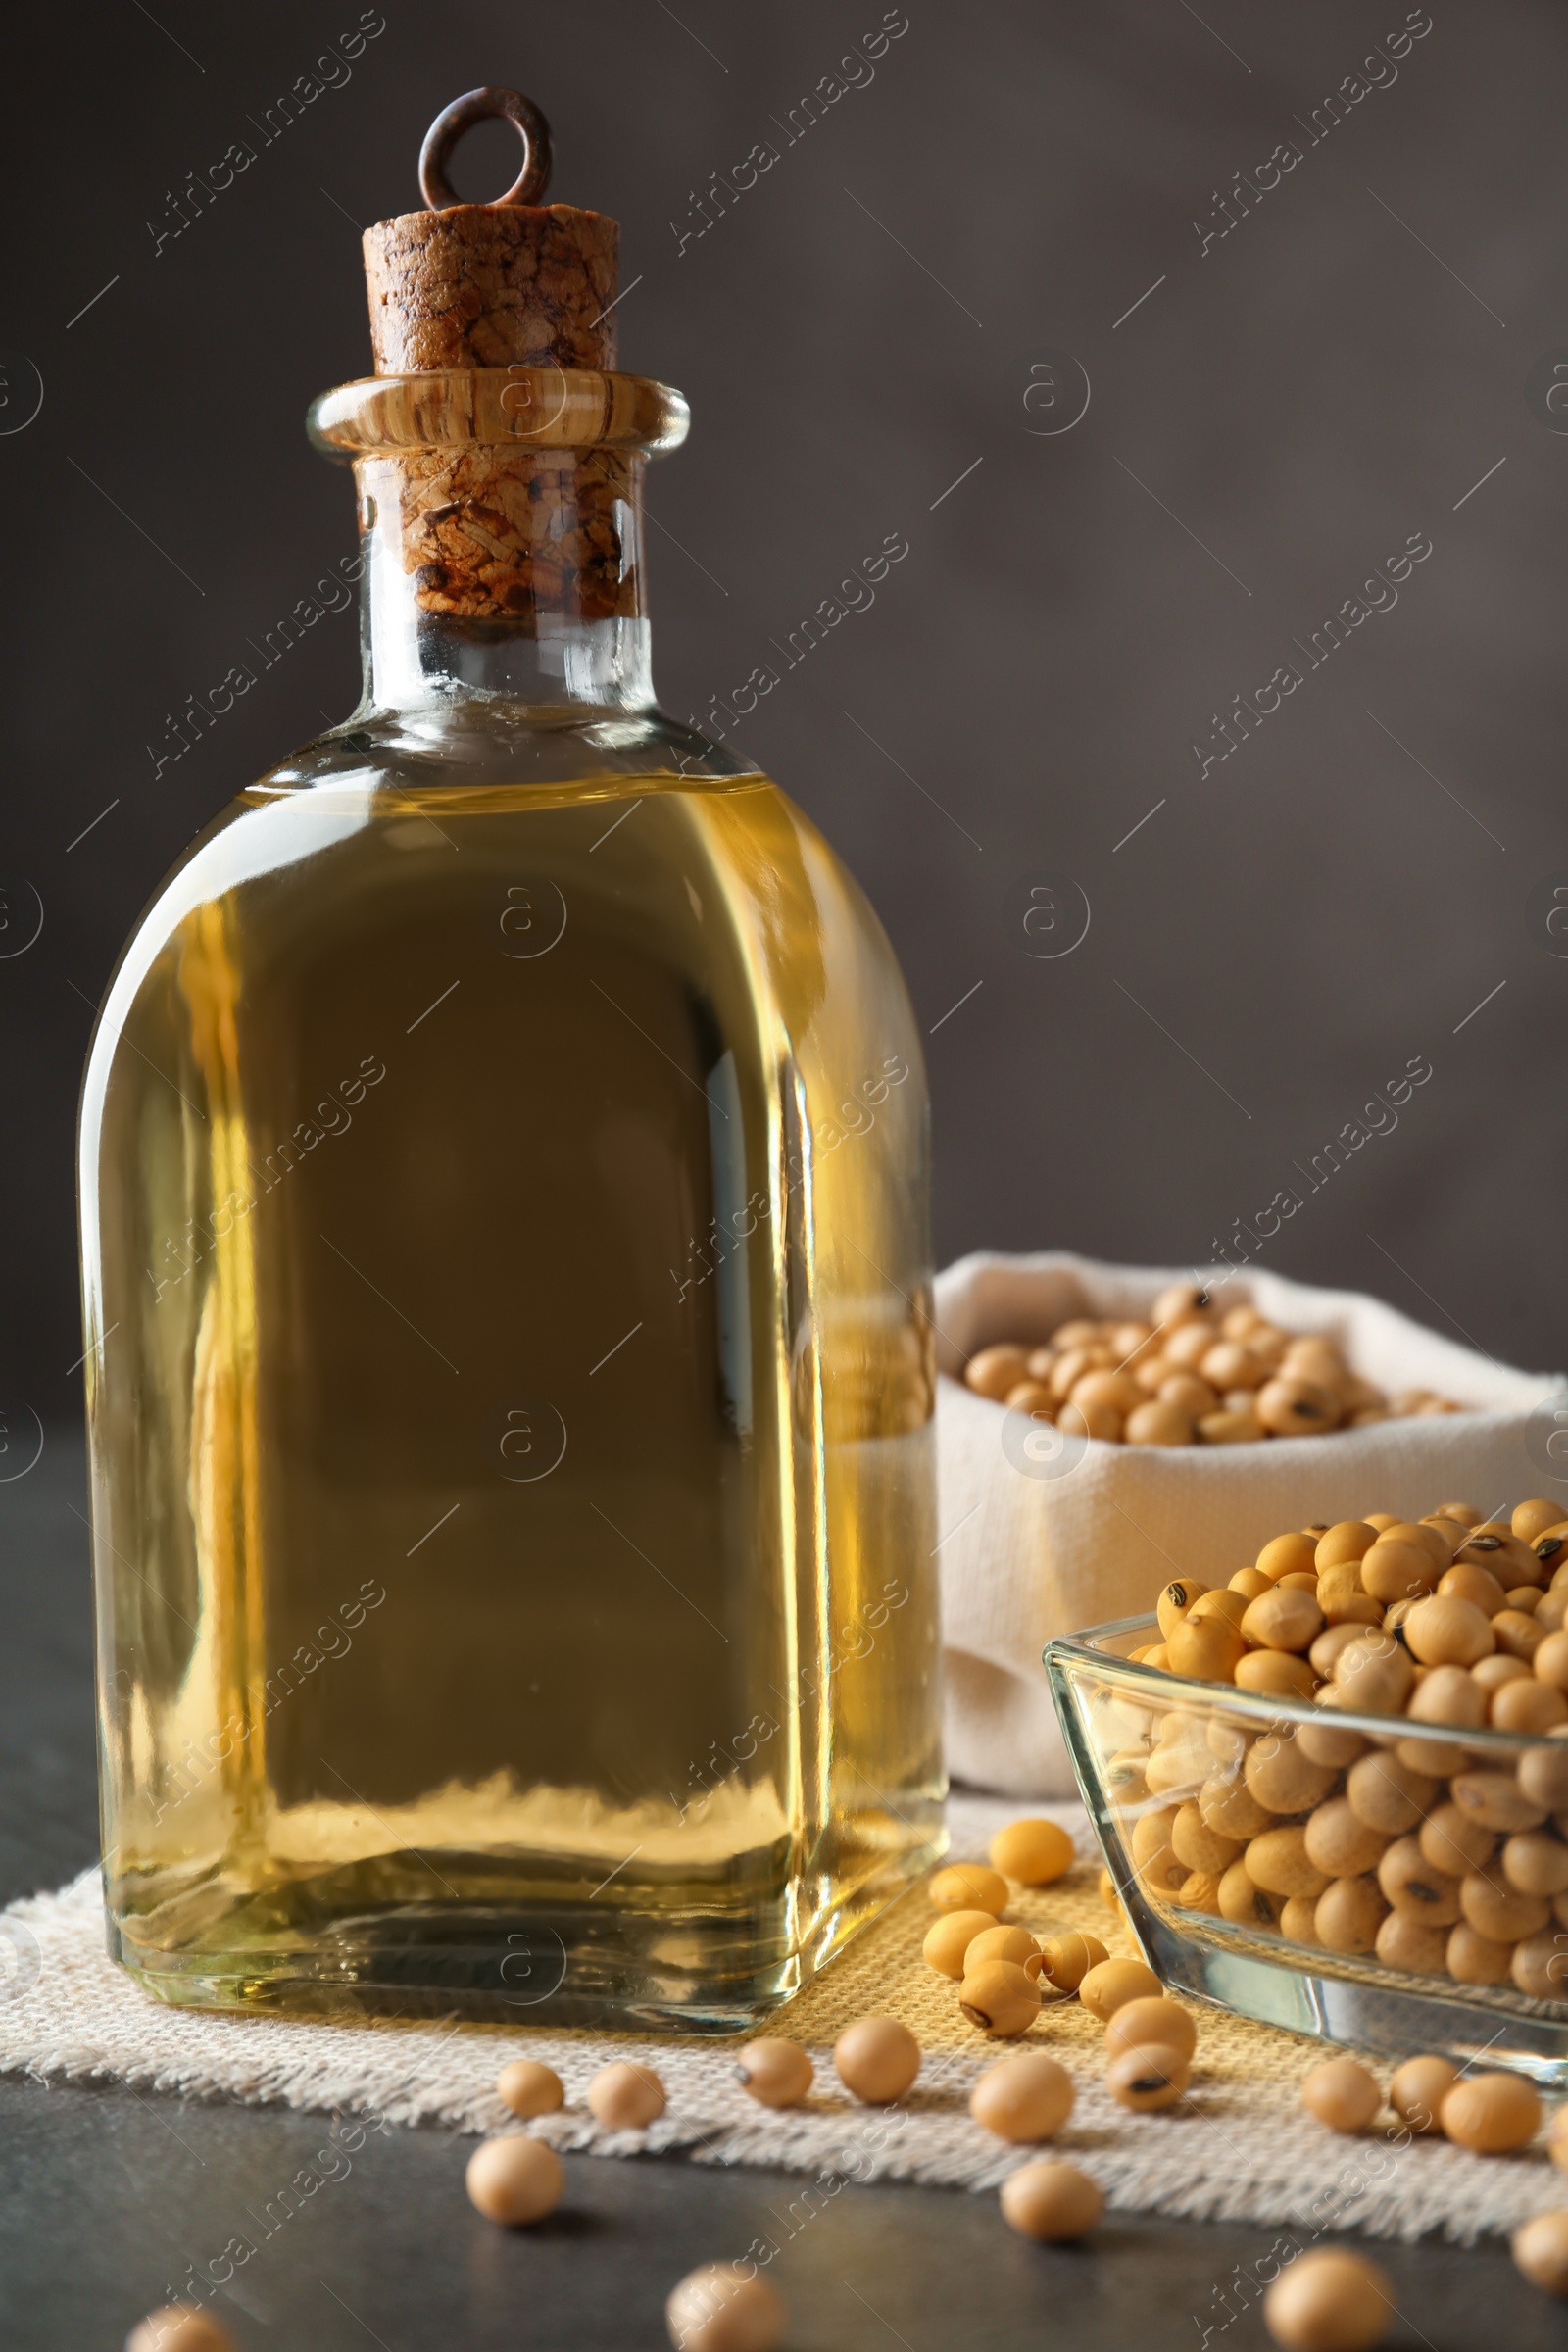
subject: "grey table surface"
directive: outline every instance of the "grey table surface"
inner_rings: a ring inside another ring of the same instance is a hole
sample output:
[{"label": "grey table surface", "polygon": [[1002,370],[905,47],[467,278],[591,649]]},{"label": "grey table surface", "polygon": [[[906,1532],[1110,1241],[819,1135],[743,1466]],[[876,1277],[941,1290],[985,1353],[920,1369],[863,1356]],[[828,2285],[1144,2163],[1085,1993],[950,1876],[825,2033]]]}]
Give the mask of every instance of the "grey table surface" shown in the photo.
[{"label": "grey table surface", "polygon": [[[319,2352],[635,2352],[666,2343],[661,2311],[670,2284],[699,2262],[736,2255],[760,2236],[781,2248],[770,2272],[789,2304],[791,2352],[941,2352],[1053,2342],[1093,2352],[1218,2344],[1242,2352],[1268,2342],[1258,2314],[1238,2287],[1274,2241],[1270,2230],[1112,2216],[1085,2248],[1044,2249],[1020,2241],[1001,2224],[994,2198],[948,2190],[851,2185],[814,2211],[803,2203],[801,2176],[659,2160],[566,2159],[567,2194],[557,2215],[530,2232],[503,2233],[471,2212],[461,2180],[471,2142],[425,2131],[373,2135],[310,2202],[274,2228],[217,2307],[243,2348],[289,2344]],[[324,2118],[0,2081],[0,2344],[114,2352],[136,2318],[261,2216],[322,2143]],[[86,1497],[81,1443],[70,1428],[51,1431],[35,1468],[0,1488],[0,1891],[6,1900],[64,1883],[97,1854]],[[1426,2246],[1377,2249],[1399,2310],[1388,2341],[1400,2352],[1506,2344],[1509,2352],[1562,2352],[1566,2312],[1523,2282],[1501,2247]]]}]

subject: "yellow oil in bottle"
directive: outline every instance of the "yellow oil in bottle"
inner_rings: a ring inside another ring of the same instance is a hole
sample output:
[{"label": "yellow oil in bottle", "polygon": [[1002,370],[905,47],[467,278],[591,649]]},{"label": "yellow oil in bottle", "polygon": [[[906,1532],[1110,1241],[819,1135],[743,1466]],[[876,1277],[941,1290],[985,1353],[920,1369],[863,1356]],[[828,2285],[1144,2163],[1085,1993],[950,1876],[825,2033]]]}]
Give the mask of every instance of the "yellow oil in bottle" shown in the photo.
[{"label": "yellow oil in bottle", "polygon": [[942,1790],[932,1550],[925,1098],[917,1041],[895,962],[866,905],[812,828],[765,778],[698,780],[666,770],[527,785],[428,782],[390,760],[234,802],[162,889],[111,988],[83,1097],[82,1167],[111,1918],[121,1959],[167,2000],[431,2009],[731,2029],[782,1999],[938,1848]]}]

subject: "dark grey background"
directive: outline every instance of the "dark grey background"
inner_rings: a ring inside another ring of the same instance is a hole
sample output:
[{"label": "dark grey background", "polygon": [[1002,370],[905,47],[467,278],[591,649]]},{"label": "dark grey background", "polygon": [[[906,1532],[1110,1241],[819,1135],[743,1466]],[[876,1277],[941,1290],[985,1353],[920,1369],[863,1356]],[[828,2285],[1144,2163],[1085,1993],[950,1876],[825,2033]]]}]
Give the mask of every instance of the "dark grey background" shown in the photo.
[{"label": "dark grey background", "polygon": [[[160,253],[146,224],[357,18],[358,7],[116,2],[10,26],[8,285],[0,340],[42,373],[42,412],[0,445],[10,601],[1,868],[42,894],[42,936],[0,969],[6,1109],[0,1386],[49,1418],[76,1407],[72,1134],[81,1050],[119,946],[169,860],[227,796],[354,699],[354,621],[328,617],[160,781],[146,748],[352,546],[350,483],[305,446],[307,399],[369,366],[356,224],[413,206],[418,138],[441,103],[485,78],[526,87],[557,127],[556,194],[623,220],[622,363],[679,383],[695,410],[690,448],[653,474],[658,680],[681,715],[738,684],[892,530],[910,547],[876,598],[786,676],[740,738],[827,828],[882,911],[931,1041],[939,1260],[985,1243],[1190,1263],[1271,1196],[1414,1054],[1435,1069],[1398,1123],[1307,1199],[1263,1262],[1363,1288],[1530,1367],[1561,1363],[1562,1013],[1568,971],[1530,932],[1530,890],[1568,865],[1561,789],[1561,547],[1568,447],[1526,405],[1531,365],[1568,339],[1562,131],[1568,19],[1546,0],[1433,1],[1433,29],[1315,145],[1312,112],[1407,15],[1402,2],[907,0],[908,31],[707,234],[678,249],[694,206],[882,17],[881,0],[798,0],[786,11],[701,0],[418,7],[397,0],[355,67]],[[1193,747],[1416,531],[1434,553],[1233,758],[1201,778]],[[1018,892],[1043,872],[1072,876],[1093,906],[1088,938],[1056,961],[1022,954]],[[1023,406],[1033,357],[1070,352],[1093,385],[1088,415],[1054,437]],[[1304,160],[1205,254],[1218,194],[1293,137]],[[511,151],[473,154],[464,192],[498,193]]]}]

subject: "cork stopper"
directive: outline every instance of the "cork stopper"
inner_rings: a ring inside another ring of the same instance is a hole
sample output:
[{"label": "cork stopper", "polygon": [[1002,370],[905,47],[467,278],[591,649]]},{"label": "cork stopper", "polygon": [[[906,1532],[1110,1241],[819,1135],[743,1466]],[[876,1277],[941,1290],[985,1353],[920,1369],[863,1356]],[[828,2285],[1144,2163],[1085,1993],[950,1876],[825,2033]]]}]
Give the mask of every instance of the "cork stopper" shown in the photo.
[{"label": "cork stopper", "polygon": [[618,223],[605,216],[568,206],[466,205],[400,216],[368,228],[364,243],[375,373],[400,374],[522,364],[580,368],[614,368]]},{"label": "cork stopper", "polygon": [[[420,182],[428,209],[376,223],[364,233],[364,247],[375,369],[380,375],[521,364],[569,368],[614,368],[618,223],[609,217],[565,205],[540,206],[552,167],[549,125],[531,101],[510,88],[485,87],[459,98],[433,122],[420,154]],[[447,168],[454,145],[474,122],[502,119],[516,126],[523,144],[523,165],[512,189],[492,204],[463,204],[451,187]]]},{"label": "cork stopper", "polygon": [[[433,122],[420,155],[420,182],[428,208],[372,224],[363,237],[375,371],[378,376],[509,367],[608,370],[615,367],[618,222],[606,216],[567,205],[540,205],[552,165],[549,126],[532,102],[510,88],[485,87],[455,101]],[[635,498],[626,455],[596,450],[568,453],[480,450],[467,457],[406,457],[373,466],[373,493],[399,498],[405,562],[423,609],[452,617],[528,626],[541,611],[571,611],[596,619],[634,612],[636,584],[615,505]],[[452,147],[467,128],[486,118],[508,120],[523,143],[523,166],[512,190],[491,205],[459,202],[446,175]]]}]

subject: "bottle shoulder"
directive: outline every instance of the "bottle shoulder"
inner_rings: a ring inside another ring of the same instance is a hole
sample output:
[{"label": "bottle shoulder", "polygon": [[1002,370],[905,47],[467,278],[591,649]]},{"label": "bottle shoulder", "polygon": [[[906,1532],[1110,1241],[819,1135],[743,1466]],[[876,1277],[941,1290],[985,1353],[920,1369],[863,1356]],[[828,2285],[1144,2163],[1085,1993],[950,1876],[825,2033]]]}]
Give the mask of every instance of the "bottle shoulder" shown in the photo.
[{"label": "bottle shoulder", "polygon": [[252,795],[294,793],[379,780],[382,788],[456,793],[512,788],[612,793],[657,774],[695,786],[758,780],[757,766],[654,707],[626,710],[564,706],[553,710],[494,693],[440,694],[410,708],[363,710],[289,755],[251,788]]},{"label": "bottle shoulder", "polygon": [[877,1005],[893,1049],[919,1051],[897,964],[874,913],[831,846],[770,778],[665,719],[630,727],[545,726],[501,712],[466,712],[454,727],[411,726],[409,714],[335,728],[236,797],[197,835],[151,898],[111,980],[89,1056],[89,1078],[111,1060],[143,991],[163,988],[205,923],[245,943],[244,961],[260,986],[256,941],[313,959],[333,933],[395,927],[408,940],[449,919],[455,894],[472,902],[472,921],[527,927],[518,910],[532,889],[540,906],[576,906],[579,919],[636,930],[656,922],[673,942],[688,919],[729,935],[794,1050],[808,1060],[830,1000]]}]

